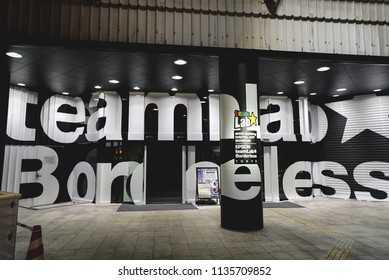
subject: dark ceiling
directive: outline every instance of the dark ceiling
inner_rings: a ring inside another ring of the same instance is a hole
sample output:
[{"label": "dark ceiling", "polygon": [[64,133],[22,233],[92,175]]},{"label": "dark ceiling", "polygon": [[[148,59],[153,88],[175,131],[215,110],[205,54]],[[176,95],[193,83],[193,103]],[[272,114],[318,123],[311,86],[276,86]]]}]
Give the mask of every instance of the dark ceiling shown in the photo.
[{"label": "dark ceiling", "polygon": [[[11,84],[24,83],[28,87],[39,92],[45,91],[57,93],[68,92],[73,96],[80,96],[84,94],[89,94],[96,91],[95,85],[101,86],[102,90],[123,91],[133,90],[136,85],[141,91],[168,92],[173,88],[177,88],[179,92],[190,92],[195,93],[211,89],[218,90],[219,79],[218,58],[213,56],[193,55],[154,54],[137,52],[94,50],[85,50],[51,47],[24,47],[16,46],[8,49],[23,55],[21,59],[10,58]],[[179,58],[185,59],[188,63],[181,66],[175,65],[174,61]],[[172,80],[173,75],[181,75],[183,80]],[[108,82],[113,79],[119,81],[117,85]]]},{"label": "dark ceiling", "polygon": [[[335,94],[340,96],[336,98],[350,98],[356,95],[366,94],[377,92],[380,88],[379,94],[388,93],[389,87],[389,64],[354,63],[345,61],[315,60],[293,60],[271,59],[261,59],[259,62],[259,86],[261,94],[269,94],[273,95],[280,91],[291,97],[307,96],[311,98],[331,100]],[[321,72],[316,70],[322,66],[330,67],[329,71]],[[295,81],[304,81],[304,83],[299,85],[294,84]],[[347,90],[342,91],[336,91],[343,88]],[[310,94],[317,93],[314,95]]]},{"label": "dark ceiling", "polygon": [[[11,46],[8,51],[14,51],[23,55],[22,59],[9,58],[11,77],[11,84],[23,83],[32,90],[40,92],[55,93],[69,92],[73,96],[80,96],[97,91],[93,86],[100,85],[105,90],[124,92],[131,90],[135,86],[139,86],[141,91],[168,92],[174,87],[180,92],[200,93],[212,89],[218,92],[219,88],[219,58],[214,55],[179,55],[153,52],[151,53],[138,51],[83,49],[55,47],[27,46]],[[336,98],[350,98],[356,95],[372,93],[377,89],[382,89],[378,94],[384,94],[389,93],[389,64],[343,61],[326,59],[266,58],[262,57],[258,59],[259,71],[259,95],[275,95],[279,92],[292,98],[306,96],[314,100],[330,101]],[[188,63],[183,66],[178,66],[173,63],[177,58],[184,58]],[[318,72],[317,68],[327,65],[331,69],[324,72]],[[177,81],[172,79],[172,75],[181,75],[184,79]],[[107,81],[111,79],[119,80],[120,84],[112,84]],[[293,84],[298,80],[302,80],[305,84],[297,85]],[[338,88],[348,89],[337,93]],[[340,97],[333,97],[336,93]]]}]

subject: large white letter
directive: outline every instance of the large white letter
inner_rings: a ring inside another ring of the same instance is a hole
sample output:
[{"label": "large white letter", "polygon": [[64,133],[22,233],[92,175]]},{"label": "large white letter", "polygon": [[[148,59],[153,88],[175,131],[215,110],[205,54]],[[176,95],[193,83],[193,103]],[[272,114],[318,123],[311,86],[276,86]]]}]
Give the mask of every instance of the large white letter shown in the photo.
[{"label": "large white letter", "polygon": [[220,138],[223,139],[234,139],[234,119],[233,114],[235,110],[239,110],[240,109],[238,101],[232,96],[231,96],[227,94],[221,94],[220,97],[220,129],[221,127]]},{"label": "large white letter", "polygon": [[328,130],[328,120],[326,115],[324,111],[321,107],[317,105],[309,104],[308,108],[309,118],[309,131],[310,139],[312,143],[316,143],[319,142],[325,137]]},{"label": "large white letter", "polygon": [[128,140],[144,140],[145,120],[145,97],[143,93],[139,93],[129,92],[129,105],[128,112],[129,110],[128,125]]},{"label": "large white letter", "polygon": [[278,162],[278,146],[263,146],[263,163],[264,175],[265,201],[269,201],[278,202],[280,201],[279,194]]},{"label": "large white letter", "polygon": [[209,133],[210,141],[220,141],[220,119],[219,114],[220,102],[219,98],[220,98],[218,94],[210,94],[208,99],[209,105]]},{"label": "large white letter", "polygon": [[[260,109],[269,109],[273,105],[279,106],[279,111],[275,112],[270,112],[266,114],[260,116],[261,132],[262,138],[267,139],[271,142],[275,142],[281,139],[285,141],[296,141],[296,138],[294,134],[293,113],[292,101],[290,99],[275,97],[260,97]],[[268,125],[275,122],[279,122],[280,124],[278,131],[274,132],[269,131]]]},{"label": "large white letter", "polygon": [[149,93],[145,99],[145,107],[150,104],[156,104],[158,108],[158,140],[174,140],[174,111],[176,106],[180,104],[184,105],[187,109],[187,139],[190,141],[202,141],[202,112],[200,100],[198,98],[196,94],[177,94],[173,97],[170,97],[168,93]]},{"label": "large white letter", "polygon": [[35,141],[35,135],[36,131],[35,128],[30,128],[26,127],[27,104],[37,104],[38,100],[38,95],[34,92],[29,92],[24,89],[14,88],[10,88],[9,95],[8,113],[7,124],[7,135],[11,138],[16,140],[25,141]]},{"label": "large white letter", "polygon": [[[37,183],[42,185],[43,191],[38,197],[22,199],[20,201],[21,206],[29,207],[54,203],[58,196],[59,192],[59,184],[56,178],[52,174],[58,166],[58,157],[56,152],[51,148],[43,146],[6,146],[5,150],[3,178],[3,184],[7,184],[4,190],[19,193],[21,184]],[[22,161],[25,160],[36,160],[35,159],[40,161],[42,165],[39,170],[22,172]]]},{"label": "large white letter", "polygon": [[[285,195],[289,199],[303,198],[297,192],[296,188],[306,189],[307,188],[312,188],[311,164],[312,162],[304,161],[299,161],[301,162],[296,162],[289,166],[287,170],[285,171],[283,179],[283,188]],[[301,172],[305,172],[309,173],[310,177],[309,179],[296,179],[297,174]],[[308,196],[311,197],[313,196]]]},{"label": "large white letter", "polygon": [[[81,123],[85,122],[85,109],[84,104],[81,98],[77,97],[69,97],[54,95],[48,99],[44,104],[41,111],[41,116],[40,116],[42,127],[47,136],[53,140],[60,143],[71,143],[75,142],[78,138],[84,131],[84,127],[79,127],[72,131],[67,132],[61,131],[58,127],[57,122],[72,123],[72,124]],[[63,105],[72,107],[76,110],[76,114],[58,112],[58,109]]]},{"label": "large white letter", "polygon": [[[120,176],[128,177],[133,174],[135,170],[139,165],[139,163],[131,161],[129,162],[121,162],[115,165],[115,167],[111,169],[111,163],[97,163],[97,175],[96,198],[96,203],[98,204],[111,203],[111,186],[114,179]],[[139,178],[139,172],[137,172]],[[140,181],[139,179],[136,181]]]},{"label": "large white letter", "polygon": [[330,162],[326,161],[324,162],[317,162],[313,163],[313,183],[321,185],[333,189],[335,193],[331,195],[322,194],[325,196],[335,198],[349,199],[351,192],[349,185],[343,180],[327,176],[323,174],[323,171],[332,171],[334,175],[348,175],[346,168],[340,164],[335,162]]},{"label": "large white letter", "polygon": [[389,181],[376,178],[370,175],[375,171],[382,172],[386,177],[389,176],[389,163],[385,162],[375,161],[369,162],[363,163],[357,166],[354,170],[354,178],[357,183],[364,187],[382,191],[386,193],[386,198],[382,199],[378,199],[373,197],[369,192],[355,191],[355,195],[357,199],[362,200],[388,201],[389,201]]},{"label": "large white letter", "polygon": [[[68,179],[67,183],[67,187],[70,198],[72,202],[92,202],[95,196],[95,184],[96,178],[95,173],[91,165],[87,162],[79,162],[73,169]],[[85,174],[87,179],[87,189],[86,193],[84,197],[80,197],[77,186],[78,186],[78,179],[81,174]]]},{"label": "large white letter", "polygon": [[[249,200],[254,198],[260,193],[261,187],[257,184],[261,182],[261,177],[260,170],[258,165],[251,165],[235,164],[233,159],[221,165],[221,175],[222,183],[221,194],[230,198],[240,200]],[[251,187],[247,190],[240,190],[236,185],[236,183],[252,183]],[[248,168],[250,172],[249,174],[236,174],[236,171],[241,167]]]},{"label": "large white letter", "polygon": [[[93,94],[92,95],[89,105],[89,108],[93,108],[97,106],[99,99],[106,101],[106,106],[98,108],[96,112],[92,113],[88,121],[86,138],[90,141],[96,142],[104,137],[108,140],[122,140],[121,132],[122,118],[122,102],[120,96],[115,92],[106,92]],[[97,130],[97,123],[100,118],[105,118],[105,124],[103,128]]]}]

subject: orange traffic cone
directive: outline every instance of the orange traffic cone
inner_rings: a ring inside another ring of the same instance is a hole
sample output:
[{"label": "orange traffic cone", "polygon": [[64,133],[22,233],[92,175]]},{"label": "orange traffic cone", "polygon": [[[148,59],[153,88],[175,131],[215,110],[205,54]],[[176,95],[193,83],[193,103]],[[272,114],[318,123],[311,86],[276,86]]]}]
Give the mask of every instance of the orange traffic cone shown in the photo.
[{"label": "orange traffic cone", "polygon": [[26,258],[26,260],[44,260],[44,250],[42,240],[42,233],[41,226],[39,225],[35,225],[32,230],[32,233],[28,250]]}]

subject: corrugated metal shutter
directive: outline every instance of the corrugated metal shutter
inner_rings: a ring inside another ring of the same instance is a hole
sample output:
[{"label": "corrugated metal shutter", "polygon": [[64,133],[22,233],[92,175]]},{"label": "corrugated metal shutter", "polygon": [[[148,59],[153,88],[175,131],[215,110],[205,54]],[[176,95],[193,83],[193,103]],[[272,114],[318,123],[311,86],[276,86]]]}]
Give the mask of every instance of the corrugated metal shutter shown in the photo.
[{"label": "corrugated metal shutter", "polygon": [[240,0],[106,0],[97,1],[79,0],[47,0],[41,1],[15,0],[1,5],[8,10],[8,17],[6,21],[9,36],[25,39],[29,37],[50,38],[59,38],[67,40],[82,40],[199,46],[312,52],[369,55],[389,55],[389,3],[381,1],[289,0],[280,1],[276,16],[271,16],[263,0],[244,1]]},{"label": "corrugated metal shutter", "polygon": [[[354,99],[326,104],[328,108],[326,109],[329,125],[324,147],[326,161],[339,163],[347,169],[347,175],[340,176],[330,175],[345,181],[351,187],[351,196],[360,199],[374,200],[375,199],[384,199],[388,196],[386,192],[388,181],[389,127],[388,115],[389,111],[389,97],[371,95]],[[332,185],[336,188],[342,188],[344,184],[340,181],[334,181]],[[331,164],[327,164],[326,169],[335,171]]]}]

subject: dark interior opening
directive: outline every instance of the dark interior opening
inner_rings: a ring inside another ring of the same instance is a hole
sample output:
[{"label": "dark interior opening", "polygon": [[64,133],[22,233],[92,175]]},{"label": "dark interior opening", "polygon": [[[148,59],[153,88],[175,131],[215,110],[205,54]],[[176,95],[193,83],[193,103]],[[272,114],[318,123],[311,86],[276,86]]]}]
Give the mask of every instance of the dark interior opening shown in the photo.
[{"label": "dark interior opening", "polygon": [[160,141],[158,142],[152,142],[147,145],[146,190],[146,204],[155,203],[182,203],[182,144],[175,142],[166,142]]}]

